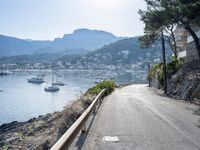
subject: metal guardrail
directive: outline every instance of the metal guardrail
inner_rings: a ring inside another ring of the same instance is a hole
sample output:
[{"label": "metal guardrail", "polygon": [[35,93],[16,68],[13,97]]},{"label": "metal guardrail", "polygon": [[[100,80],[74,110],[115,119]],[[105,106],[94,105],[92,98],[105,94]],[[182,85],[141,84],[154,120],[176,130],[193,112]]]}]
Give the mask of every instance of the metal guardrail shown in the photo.
[{"label": "metal guardrail", "polygon": [[96,110],[96,105],[99,103],[101,103],[101,99],[104,94],[105,94],[106,90],[107,89],[103,89],[97,96],[90,105],[77,120],[65,133],[55,144],[50,150],[64,150],[68,149],[73,142],[76,137],[83,128],[90,115],[93,111],[95,108]]}]

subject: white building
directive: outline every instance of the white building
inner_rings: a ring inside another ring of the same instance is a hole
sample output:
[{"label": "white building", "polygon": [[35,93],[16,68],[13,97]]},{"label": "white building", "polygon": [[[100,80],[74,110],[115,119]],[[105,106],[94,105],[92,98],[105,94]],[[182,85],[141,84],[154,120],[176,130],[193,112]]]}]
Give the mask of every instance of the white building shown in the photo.
[{"label": "white building", "polygon": [[187,44],[187,40],[188,32],[182,27],[184,26],[178,26],[175,31],[175,37],[177,49],[177,55],[178,59],[183,58],[187,57],[186,56]]}]

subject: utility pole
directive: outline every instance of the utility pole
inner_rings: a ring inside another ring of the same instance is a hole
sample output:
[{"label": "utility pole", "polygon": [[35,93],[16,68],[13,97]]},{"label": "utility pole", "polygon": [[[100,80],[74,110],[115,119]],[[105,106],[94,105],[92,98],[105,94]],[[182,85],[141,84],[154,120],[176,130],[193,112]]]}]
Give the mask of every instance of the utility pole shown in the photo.
[{"label": "utility pole", "polygon": [[150,62],[148,60],[148,70],[149,76],[148,74],[149,78],[148,80],[149,86],[150,88]]},{"label": "utility pole", "polygon": [[167,92],[167,78],[166,65],[165,50],[165,41],[163,33],[163,30],[161,30],[161,35],[162,47],[163,61],[163,66],[164,80],[164,94],[168,93]]}]

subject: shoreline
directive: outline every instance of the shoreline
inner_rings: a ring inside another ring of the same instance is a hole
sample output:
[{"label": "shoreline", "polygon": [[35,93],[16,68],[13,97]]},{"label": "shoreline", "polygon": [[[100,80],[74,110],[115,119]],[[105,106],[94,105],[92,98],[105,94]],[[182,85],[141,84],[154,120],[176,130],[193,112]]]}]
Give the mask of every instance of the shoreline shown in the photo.
[{"label": "shoreline", "polygon": [[87,90],[84,94],[80,95],[80,97],[74,100],[69,102],[66,106],[64,106],[62,111],[57,111],[52,113],[48,113],[45,115],[41,115],[36,118],[37,117],[35,117],[23,122],[14,121],[0,125],[0,149],[35,149],[50,149],[53,145],[67,130],[90,104],[93,100],[95,98],[96,94],[89,94]]}]

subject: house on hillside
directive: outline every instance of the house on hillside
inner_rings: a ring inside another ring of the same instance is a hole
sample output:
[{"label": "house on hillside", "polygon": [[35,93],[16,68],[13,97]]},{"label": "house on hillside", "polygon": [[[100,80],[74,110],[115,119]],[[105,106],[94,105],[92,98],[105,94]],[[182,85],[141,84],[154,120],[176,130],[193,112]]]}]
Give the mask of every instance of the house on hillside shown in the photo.
[{"label": "house on hillside", "polygon": [[177,55],[178,59],[182,59],[181,58],[185,59],[186,55],[187,47],[187,40],[188,32],[182,27],[184,26],[177,26],[176,30],[175,31],[175,37],[177,49]]},{"label": "house on hillside", "polygon": [[[183,59],[187,62],[191,61],[198,58],[197,51],[195,46],[194,41],[192,37],[188,32],[189,31],[185,30],[183,26],[177,26],[176,30],[175,31],[175,37],[177,48],[177,55],[178,59]],[[192,28],[195,32],[199,38],[200,40],[200,27],[196,26],[193,26]]]}]

